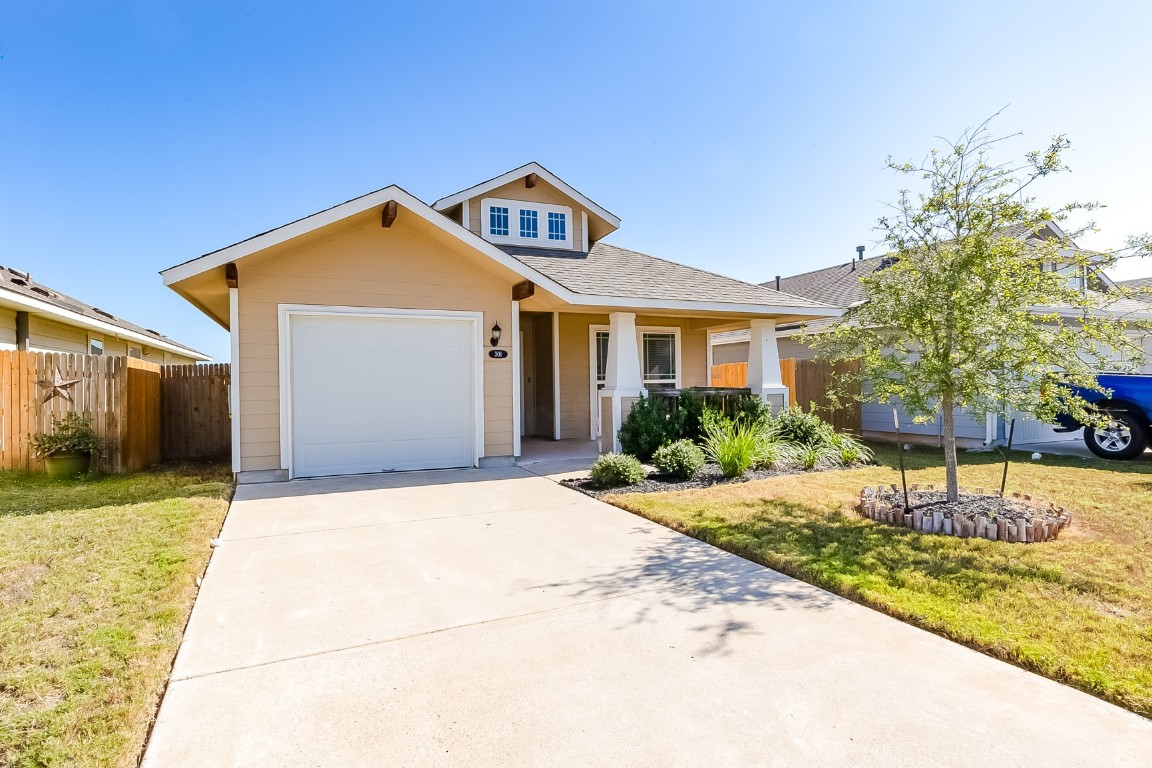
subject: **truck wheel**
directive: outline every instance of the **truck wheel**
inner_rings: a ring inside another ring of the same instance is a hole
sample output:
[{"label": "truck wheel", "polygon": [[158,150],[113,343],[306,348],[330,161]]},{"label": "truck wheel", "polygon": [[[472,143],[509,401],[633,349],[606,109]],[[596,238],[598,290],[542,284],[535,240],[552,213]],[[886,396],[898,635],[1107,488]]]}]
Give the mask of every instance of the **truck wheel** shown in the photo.
[{"label": "truck wheel", "polygon": [[1109,414],[1112,420],[1105,428],[1097,429],[1089,425],[1084,428],[1084,441],[1089,450],[1101,458],[1119,460],[1129,460],[1135,458],[1144,452],[1147,442],[1143,428],[1139,421],[1130,414],[1123,412],[1113,412]]}]

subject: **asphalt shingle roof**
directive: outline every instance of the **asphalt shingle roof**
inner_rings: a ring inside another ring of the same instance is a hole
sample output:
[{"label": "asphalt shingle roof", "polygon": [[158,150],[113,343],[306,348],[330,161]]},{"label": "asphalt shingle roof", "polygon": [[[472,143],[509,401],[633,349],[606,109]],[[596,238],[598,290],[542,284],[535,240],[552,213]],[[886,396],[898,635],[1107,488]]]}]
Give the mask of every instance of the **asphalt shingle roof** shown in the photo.
[{"label": "asphalt shingle roof", "polygon": [[[884,255],[842,264],[788,277],[782,277],[780,281],[780,291],[806,297],[835,306],[846,307],[865,300],[865,291],[860,281],[880,268],[891,254]],[[1027,233],[1028,229],[1021,225],[1012,225],[1001,230],[1004,236],[1018,237]],[[775,287],[775,280],[761,285]]]},{"label": "asphalt shingle roof", "polygon": [[818,309],[827,309],[828,305],[817,300],[789,294],[662,259],[599,241],[587,252],[513,246],[498,246],[505,252],[527,266],[541,273],[575,293],[587,295],[608,295],[618,297],[779,306]]},{"label": "asphalt shingle roof", "polygon": [[162,341],[188,351],[196,355],[202,354],[153,330],[137,325],[36,282],[28,273],[7,267],[0,266],[0,291],[18,294],[82,315],[90,319],[100,321]]},{"label": "asphalt shingle roof", "polygon": [[1147,290],[1152,291],[1152,277],[1144,277],[1122,281],[1118,281],[1117,285],[1121,285],[1131,289]]}]

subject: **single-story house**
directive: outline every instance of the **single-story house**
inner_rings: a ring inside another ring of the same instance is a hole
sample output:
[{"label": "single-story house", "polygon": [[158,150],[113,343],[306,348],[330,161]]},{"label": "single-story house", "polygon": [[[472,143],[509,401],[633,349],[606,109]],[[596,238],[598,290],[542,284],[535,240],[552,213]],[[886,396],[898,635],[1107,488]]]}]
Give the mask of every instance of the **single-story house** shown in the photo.
[{"label": "single-story house", "polygon": [[0,266],[0,350],[126,356],[162,364],[189,364],[211,360],[209,356],[176,342],[154,330],[140,326],[64,294],[38,282],[27,272],[13,268]]},{"label": "single-story house", "polygon": [[752,342],[749,386],[759,395],[782,406],[788,393],[780,380],[775,325],[840,314],[821,302],[739,281],[604,242],[621,225],[618,217],[534,162],[428,204],[391,185],[163,271],[163,282],[230,331],[232,344],[233,468],[241,481],[267,481],[309,476],[507,464],[522,453],[522,437],[600,440],[602,450],[613,450],[621,420],[640,395],[651,389],[708,385],[710,331],[745,328]]},{"label": "single-story house", "polygon": [[[867,298],[861,279],[889,265],[894,257],[889,254],[864,259],[862,245],[854,259],[833,266],[785,277],[778,276],[762,285],[786,293],[805,297],[845,309],[861,303]],[[955,426],[959,444],[968,447],[988,446],[1006,440],[1007,428],[1004,420],[994,415],[979,419],[959,408],[956,413]],[[834,318],[802,323],[780,324],[777,328],[777,344],[781,359],[812,359],[816,352],[803,341],[804,332],[815,333],[835,322]],[[746,331],[738,329],[712,334],[709,341],[714,364],[743,362],[748,359],[749,338]],[[870,439],[890,440],[895,438],[891,404],[865,403],[861,407],[863,436]],[[1060,442],[1080,439],[1078,433],[1057,433],[1052,426],[1020,414],[1013,431],[1013,442]],[[942,420],[938,415],[934,423],[918,424],[896,402],[903,438],[909,442],[936,443],[941,440]],[[1106,291],[1117,285],[1103,274],[1069,276],[1086,289]],[[1114,308],[1147,319],[1152,308],[1141,301],[1119,298]],[[1028,237],[1063,235],[1051,223],[1052,232],[1030,233],[1019,227],[1006,229],[1005,236]],[[1143,372],[1152,374],[1152,339],[1143,339],[1147,362]],[[1143,279],[1121,283],[1132,288],[1145,288]]]}]

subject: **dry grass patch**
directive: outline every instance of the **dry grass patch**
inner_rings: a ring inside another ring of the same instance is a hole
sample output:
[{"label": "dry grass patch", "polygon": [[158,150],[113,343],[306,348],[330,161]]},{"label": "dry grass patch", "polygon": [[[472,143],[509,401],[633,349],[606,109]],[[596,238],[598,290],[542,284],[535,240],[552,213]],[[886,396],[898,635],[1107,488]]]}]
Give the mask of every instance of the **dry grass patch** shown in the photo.
[{"label": "dry grass patch", "polygon": [[[895,449],[876,445],[878,467],[792,476],[674,493],[612,496],[610,502],[730,551],[884,611],[892,615],[1109,700],[1145,716],[1152,716],[1152,460],[1123,463],[1050,456],[1034,463],[1024,454],[1014,454],[1008,489],[1038,494],[1074,510],[1075,524],[1058,541],[1029,546],[925,534],[866,521],[852,511],[862,485],[899,481]],[[994,454],[963,454],[960,479],[965,486],[998,488],[1001,465]],[[909,454],[909,482],[942,483],[944,476],[941,452],[918,448]]]},{"label": "dry grass patch", "polygon": [[219,531],[232,491],[229,473],[221,467],[185,466],[138,474],[73,481],[54,481],[45,477],[0,473],[0,680],[0,765],[23,768],[35,766],[135,766],[195,595],[195,578],[207,564],[209,539]]}]

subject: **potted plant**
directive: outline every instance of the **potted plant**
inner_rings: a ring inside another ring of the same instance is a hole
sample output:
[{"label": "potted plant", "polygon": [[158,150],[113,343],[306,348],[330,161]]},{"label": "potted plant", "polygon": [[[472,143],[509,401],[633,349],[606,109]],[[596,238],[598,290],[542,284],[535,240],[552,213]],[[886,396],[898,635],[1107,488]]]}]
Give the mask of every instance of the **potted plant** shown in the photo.
[{"label": "potted plant", "polygon": [[70,414],[60,421],[53,417],[51,432],[31,435],[29,441],[35,455],[45,461],[47,472],[51,477],[72,477],[89,471],[92,455],[101,449],[102,441],[96,434],[89,420],[77,414]]}]

